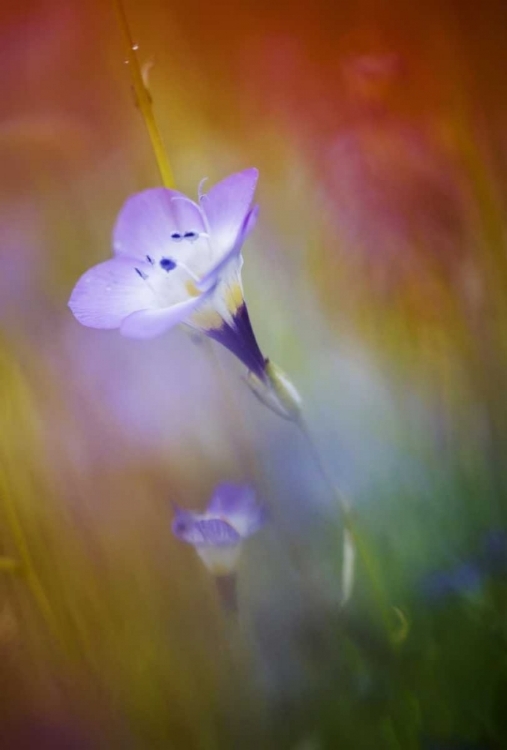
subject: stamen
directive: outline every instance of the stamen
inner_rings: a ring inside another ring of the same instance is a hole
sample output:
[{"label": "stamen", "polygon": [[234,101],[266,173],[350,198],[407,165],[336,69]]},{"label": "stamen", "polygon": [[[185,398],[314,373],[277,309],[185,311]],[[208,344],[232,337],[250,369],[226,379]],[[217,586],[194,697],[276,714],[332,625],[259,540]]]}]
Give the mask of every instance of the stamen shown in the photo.
[{"label": "stamen", "polygon": [[173,270],[173,269],[177,267],[177,263],[173,260],[170,258],[162,258],[160,262],[160,267],[167,272],[169,272]]},{"label": "stamen", "polygon": [[209,179],[206,177],[202,179],[201,180],[198,186],[198,195],[200,201],[202,199],[204,195],[203,191],[203,187],[206,182]]},{"label": "stamen", "polygon": [[196,203],[186,196],[182,195],[178,195],[171,198],[171,202],[176,201],[185,201],[191,204],[199,213],[202,219],[207,235],[203,236],[209,236],[210,231],[209,222],[207,221],[207,217],[200,204]]},{"label": "stamen", "polygon": [[201,232],[194,230],[190,230],[183,233],[177,232],[172,232],[170,236],[174,242],[180,242],[183,240],[187,240],[193,242],[202,237],[207,238],[210,236],[205,232]]},{"label": "stamen", "polygon": [[152,265],[154,265],[154,260],[150,257],[152,256],[146,255],[146,258],[148,262]]},{"label": "stamen", "polygon": [[195,273],[188,268],[188,266],[180,261],[178,261],[177,265],[188,273],[188,274],[194,281],[198,283],[200,279]]},{"label": "stamen", "polygon": [[148,275],[145,273],[140,269],[136,267],[135,270],[140,277],[141,279],[146,280],[148,279]]},{"label": "stamen", "polygon": [[176,201],[184,201],[191,204],[192,206],[198,210],[199,210],[199,206],[193,201],[188,197],[183,195],[176,195],[178,196],[174,196],[171,198],[171,202]]},{"label": "stamen", "polygon": [[175,261],[173,258],[163,257],[159,263],[160,266],[164,271],[169,272],[177,268],[182,268],[195,282],[199,282],[200,280],[198,276],[192,272],[188,266],[180,261]]}]

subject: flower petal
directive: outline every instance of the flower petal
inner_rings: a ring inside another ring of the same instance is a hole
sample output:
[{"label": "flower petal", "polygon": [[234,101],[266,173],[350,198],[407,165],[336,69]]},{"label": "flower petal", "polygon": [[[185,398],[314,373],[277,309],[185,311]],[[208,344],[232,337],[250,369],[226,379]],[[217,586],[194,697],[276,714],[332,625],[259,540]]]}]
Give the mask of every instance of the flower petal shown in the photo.
[{"label": "flower petal", "polygon": [[241,543],[236,545],[222,546],[197,546],[196,551],[206,567],[214,576],[230,576],[236,571],[240,557],[241,551]]},{"label": "flower petal", "polygon": [[[124,203],[117,220],[113,234],[114,254],[144,260],[148,256],[158,261],[163,257],[173,257],[175,250],[181,250],[181,239],[185,233],[194,232],[198,234],[206,232],[203,216],[199,206],[180,192],[164,188],[152,188],[133,195]],[[172,237],[175,233],[180,239]]]},{"label": "flower petal", "polygon": [[197,514],[183,511],[179,511],[174,520],[172,526],[173,533],[181,540],[196,546],[217,547],[221,547],[234,546],[240,543],[241,539],[240,535],[230,524],[223,520],[217,519],[207,519]]},{"label": "flower petal", "polygon": [[[220,325],[202,328],[207,336],[215,340],[230,351],[252,372],[262,381],[265,377],[266,360],[262,353],[256,340],[245,303],[241,302],[236,309],[230,321],[226,320],[225,315],[230,316],[224,306]],[[215,297],[219,296],[221,285],[217,289]],[[237,295],[229,293],[229,297],[235,299]],[[218,309],[218,302],[214,299],[214,306]],[[207,323],[204,319],[201,323]]]},{"label": "flower petal", "polygon": [[88,270],[79,280],[74,288],[68,304],[72,312],[79,322],[86,326],[102,329],[111,329],[118,328],[126,317],[138,310],[149,308],[154,304],[154,297],[153,292],[137,272],[132,262],[121,258],[114,258],[99,264]]},{"label": "flower petal", "polygon": [[252,535],[262,527],[266,520],[266,513],[265,508],[256,502],[255,490],[251,486],[231,483],[221,483],[216,489],[206,511],[208,516],[218,516],[232,526],[242,538]]},{"label": "flower petal", "polygon": [[[258,205],[247,214],[234,245],[196,284],[196,288],[202,291],[209,290],[211,286],[215,285],[214,291],[207,309],[203,308],[197,315],[193,317],[192,324],[223,343],[224,333],[227,340],[231,340],[234,345],[233,352],[237,354],[238,347],[248,350],[248,360],[244,363],[251,369],[251,358],[255,359],[254,370],[260,362],[262,370],[264,359],[258,349],[252,330],[246,331],[247,337],[242,336],[235,321],[245,317],[241,312],[245,305],[240,273],[243,262],[241,251],[242,244],[247,232],[255,225],[258,213]],[[224,345],[231,348],[226,342]]]},{"label": "flower petal", "polygon": [[164,333],[176,325],[182,322],[194,312],[205,300],[208,295],[204,294],[197,297],[193,297],[165,308],[150,309],[140,310],[133,313],[123,320],[120,329],[121,334],[129,338],[144,339],[149,339],[154,338]]},{"label": "flower petal", "polygon": [[239,544],[241,537],[237,530],[232,527],[228,522],[220,519],[205,519],[197,522],[197,531],[202,534],[202,545],[217,547],[232,546]]},{"label": "flower petal", "polygon": [[243,243],[247,236],[254,227],[258,217],[259,207],[257,204],[245,217],[234,242],[229,252],[225,253],[205,275],[200,280],[196,285],[199,290],[204,291],[210,287],[220,277],[235,258],[240,254]]},{"label": "flower petal", "polygon": [[234,244],[247,215],[253,198],[258,177],[258,169],[251,168],[230,176],[217,183],[208,193],[202,196],[201,205],[206,215],[215,251],[218,257],[228,252]]}]

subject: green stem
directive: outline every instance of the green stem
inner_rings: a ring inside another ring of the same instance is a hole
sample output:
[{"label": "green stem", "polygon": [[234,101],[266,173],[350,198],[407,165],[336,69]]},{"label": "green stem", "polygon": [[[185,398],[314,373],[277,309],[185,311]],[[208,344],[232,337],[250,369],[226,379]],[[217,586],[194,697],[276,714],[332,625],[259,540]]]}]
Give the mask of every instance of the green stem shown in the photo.
[{"label": "green stem", "polygon": [[390,610],[391,609],[386,597],[383,585],[377,571],[374,559],[364,541],[363,534],[359,532],[357,525],[352,514],[350,501],[336,485],[325,464],[309,429],[304,420],[300,418],[296,423],[300,429],[306,441],[313,459],[325,483],[338,502],[343,518],[344,527],[349,533],[351,537],[359,558],[370,580],[372,588],[382,619],[385,628],[391,639],[392,628]]},{"label": "green stem", "polygon": [[122,0],[113,0],[117,11],[119,23],[124,37],[127,50],[127,58],[137,102],[142,116],[147,129],[163,185],[168,188],[174,188],[174,176],[164,146],[160,132],[153,112],[151,96],[144,82],[137,54],[137,46],[133,40],[124,6]]}]

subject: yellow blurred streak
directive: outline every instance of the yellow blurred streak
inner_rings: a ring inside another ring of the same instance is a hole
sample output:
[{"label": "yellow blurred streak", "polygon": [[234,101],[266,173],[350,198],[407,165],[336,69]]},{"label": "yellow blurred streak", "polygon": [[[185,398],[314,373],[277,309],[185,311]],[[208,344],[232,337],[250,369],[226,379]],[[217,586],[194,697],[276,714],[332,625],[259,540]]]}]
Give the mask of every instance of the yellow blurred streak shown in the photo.
[{"label": "yellow blurred streak", "polygon": [[19,562],[12,558],[6,557],[0,557],[0,571],[9,572],[14,572],[19,570],[20,566]]},{"label": "yellow blurred streak", "polygon": [[[20,607],[21,634],[31,640],[30,664],[18,665],[19,670],[39,668],[47,680],[60,662],[42,638],[33,605],[38,604],[47,622],[48,612],[41,606],[41,589],[52,609],[50,625],[63,641],[64,653],[76,682],[72,692],[81,694],[84,714],[89,710],[96,721],[112,721],[109,711],[127,713],[134,731],[152,742],[175,741],[186,747],[215,747],[223,695],[244,668],[241,646],[232,647],[230,625],[225,620],[210,578],[202,571],[192,552],[170,538],[168,505],[161,495],[170,497],[175,482],[142,460],[137,462],[134,452],[123,456],[125,463],[84,472],[64,447],[48,439],[55,428],[61,430],[67,445],[75,431],[93,436],[95,415],[88,413],[74,424],[71,388],[67,393],[39,353],[23,354],[19,362],[18,353],[5,342],[0,345],[0,434],[2,509],[14,537],[3,534],[6,551],[19,546],[34,600]],[[14,602],[18,603],[22,577],[12,582]],[[3,630],[0,608],[0,641]]]},{"label": "yellow blurred streak", "polygon": [[37,429],[32,418],[33,408],[29,393],[20,371],[10,360],[4,348],[0,353],[0,378],[2,385],[2,408],[0,414],[0,433],[4,439],[1,447],[2,463],[2,470],[0,474],[0,501],[6,525],[9,531],[14,548],[19,559],[20,572],[31,592],[35,603],[52,636],[61,641],[60,625],[34,563],[17,505],[15,485],[18,473],[23,474],[25,469],[16,450],[12,451],[13,440],[16,441],[15,431],[20,428]]}]

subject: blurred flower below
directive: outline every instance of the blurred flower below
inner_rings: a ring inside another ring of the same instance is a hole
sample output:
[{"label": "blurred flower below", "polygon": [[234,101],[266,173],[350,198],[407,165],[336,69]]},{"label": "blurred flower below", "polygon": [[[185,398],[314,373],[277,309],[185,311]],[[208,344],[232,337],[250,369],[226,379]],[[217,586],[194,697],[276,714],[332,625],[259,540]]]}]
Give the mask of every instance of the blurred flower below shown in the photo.
[{"label": "blurred flower below", "polygon": [[205,512],[201,514],[178,509],[171,528],[177,538],[194,546],[198,554],[210,572],[217,576],[229,575],[235,572],[239,561],[243,541],[257,532],[265,524],[265,509],[256,502],[255,493],[251,486],[223,483],[217,487]]}]

